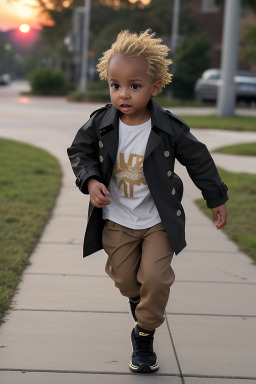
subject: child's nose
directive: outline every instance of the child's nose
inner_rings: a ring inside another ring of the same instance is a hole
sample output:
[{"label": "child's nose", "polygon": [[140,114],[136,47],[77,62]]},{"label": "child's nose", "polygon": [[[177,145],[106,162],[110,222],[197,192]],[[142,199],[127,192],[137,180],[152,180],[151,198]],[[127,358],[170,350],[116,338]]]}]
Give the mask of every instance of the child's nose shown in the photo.
[{"label": "child's nose", "polygon": [[120,97],[123,99],[125,99],[129,98],[129,94],[127,90],[128,89],[121,89]]}]

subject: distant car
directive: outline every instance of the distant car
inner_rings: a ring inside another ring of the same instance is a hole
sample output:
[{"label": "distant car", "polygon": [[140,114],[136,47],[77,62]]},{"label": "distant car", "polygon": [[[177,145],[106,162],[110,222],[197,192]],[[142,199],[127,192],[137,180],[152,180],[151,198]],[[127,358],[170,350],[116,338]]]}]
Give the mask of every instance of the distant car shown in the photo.
[{"label": "distant car", "polygon": [[[195,98],[199,101],[216,101],[219,87],[222,83],[221,75],[221,71],[218,69],[211,69],[204,71],[201,77],[196,81],[194,90]],[[256,77],[251,72],[243,71],[238,71],[234,79],[235,85],[236,97],[237,102],[241,100],[248,102],[256,101]]]},{"label": "distant car", "polygon": [[10,84],[11,80],[11,76],[8,74],[4,74],[0,75],[0,85],[6,85]]}]

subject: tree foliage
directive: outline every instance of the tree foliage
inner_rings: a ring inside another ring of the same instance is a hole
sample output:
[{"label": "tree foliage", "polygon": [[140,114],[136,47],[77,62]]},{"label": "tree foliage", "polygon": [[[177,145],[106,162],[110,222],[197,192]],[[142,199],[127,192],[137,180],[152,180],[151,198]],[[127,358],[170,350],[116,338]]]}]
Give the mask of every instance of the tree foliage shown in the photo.
[{"label": "tree foliage", "polygon": [[173,95],[178,98],[183,99],[188,99],[193,97],[194,85],[196,80],[199,78],[203,71],[209,68],[210,62],[210,49],[211,45],[209,39],[207,35],[203,33],[199,34],[195,34],[191,36],[185,36],[177,48],[174,57],[175,69],[175,73],[173,79],[172,85],[173,89]]},{"label": "tree foliage", "polygon": [[52,26],[45,25],[42,29],[41,37],[43,43],[47,44],[51,49],[54,53],[60,42],[63,42],[68,33],[71,28],[72,22],[72,8],[66,8],[61,11],[53,10],[49,11],[49,15],[54,22]]},{"label": "tree foliage", "polygon": [[[249,9],[254,10],[252,11],[256,12],[256,0],[241,0],[241,4],[244,9],[248,8]],[[215,0],[215,3],[218,5],[223,5],[225,1],[226,0]]]},{"label": "tree foliage", "polygon": [[129,29],[134,32],[138,33],[143,30],[150,28],[160,36],[162,37],[165,43],[169,44],[169,39],[171,32],[172,2],[169,0],[152,0],[149,6],[143,9],[137,8],[122,8],[118,11],[106,6],[103,6],[97,2],[93,4],[91,15],[91,33],[90,46],[95,53],[96,58],[100,56],[102,51],[106,50],[112,43],[115,39],[117,34],[124,29]]},{"label": "tree foliage", "polygon": [[246,43],[244,47],[242,49],[242,56],[249,62],[253,64],[256,64],[256,26],[250,26],[244,31],[243,35],[243,39]]}]

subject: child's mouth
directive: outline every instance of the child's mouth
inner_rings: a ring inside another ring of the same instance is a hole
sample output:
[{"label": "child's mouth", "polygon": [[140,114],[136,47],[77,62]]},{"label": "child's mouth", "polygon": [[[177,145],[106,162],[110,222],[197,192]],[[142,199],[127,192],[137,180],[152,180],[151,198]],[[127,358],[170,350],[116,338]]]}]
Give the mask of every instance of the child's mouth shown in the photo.
[{"label": "child's mouth", "polygon": [[123,111],[126,111],[130,109],[132,107],[129,105],[125,104],[121,104],[120,107]]}]

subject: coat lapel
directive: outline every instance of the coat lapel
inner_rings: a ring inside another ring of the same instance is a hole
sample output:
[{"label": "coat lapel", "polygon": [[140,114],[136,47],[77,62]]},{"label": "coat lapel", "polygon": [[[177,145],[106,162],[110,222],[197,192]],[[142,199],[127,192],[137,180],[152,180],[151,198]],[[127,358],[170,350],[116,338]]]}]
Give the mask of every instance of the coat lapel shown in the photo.
[{"label": "coat lapel", "polygon": [[144,156],[144,160],[150,155],[159,144],[161,141],[161,140],[160,136],[151,129],[151,130],[148,141],[146,147],[145,155]]},{"label": "coat lapel", "polygon": [[113,164],[115,164],[117,154],[119,138],[119,112],[120,111],[116,110],[112,105],[108,110],[105,116],[100,125],[99,131],[100,133],[100,140],[103,144],[104,151],[111,159]]},{"label": "coat lapel", "polygon": [[170,120],[167,115],[167,113],[164,109],[159,106],[151,99],[149,105],[150,110],[151,108],[151,115],[152,127],[147,144],[144,159],[145,159],[152,153],[162,140],[160,135],[158,133],[160,129],[161,132],[161,130],[169,134],[169,135],[173,135],[173,132]]}]

